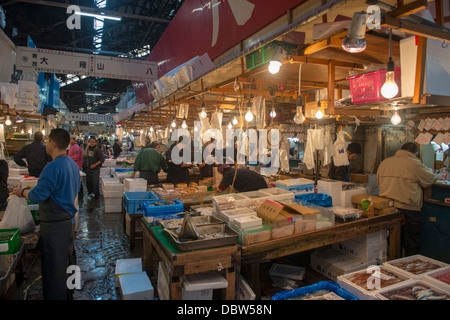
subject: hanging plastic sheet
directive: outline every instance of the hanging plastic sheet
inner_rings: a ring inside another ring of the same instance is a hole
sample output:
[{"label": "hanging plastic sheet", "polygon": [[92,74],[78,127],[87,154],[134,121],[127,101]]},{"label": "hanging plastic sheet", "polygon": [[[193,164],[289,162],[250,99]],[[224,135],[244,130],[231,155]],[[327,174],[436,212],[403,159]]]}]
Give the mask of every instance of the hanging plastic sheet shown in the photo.
[{"label": "hanging plastic sheet", "polygon": [[201,131],[202,135],[207,131],[211,129],[211,125],[209,120],[208,117],[203,118],[199,115],[202,113],[198,113],[200,119],[201,125]]},{"label": "hanging plastic sheet", "polygon": [[290,171],[289,159],[290,143],[288,139],[283,135],[285,134],[279,133],[281,134],[279,156],[280,170],[286,172],[286,173]]},{"label": "hanging plastic sheet", "polygon": [[344,133],[342,130],[338,132],[336,140],[334,144],[333,153],[333,162],[336,167],[341,166],[345,166],[349,165],[349,163],[348,156],[346,151],[347,145],[347,141],[346,143]]},{"label": "hanging plastic sheet", "polygon": [[331,163],[333,154],[334,147],[333,142],[331,136],[330,128],[327,126],[325,129],[323,156],[324,158],[324,166],[325,166]]},{"label": "hanging plastic sheet", "polygon": [[312,143],[314,150],[323,150],[324,148],[324,129],[322,128],[318,128],[320,129],[311,129],[307,130],[310,131],[311,135]]},{"label": "hanging plastic sheet", "polygon": [[252,101],[252,112],[255,116],[256,125],[257,129],[262,129],[266,127],[266,120],[265,113],[266,115],[265,109],[266,111],[265,104],[265,98],[264,100],[262,96],[256,96]]},{"label": "hanging plastic sheet", "polygon": [[216,110],[211,116],[211,128],[214,129],[218,130],[222,130],[222,123],[223,113],[221,112],[217,112]]},{"label": "hanging plastic sheet", "polygon": [[184,119],[188,117],[189,106],[190,105],[186,103],[182,103],[177,106],[177,112],[176,117],[179,118]]},{"label": "hanging plastic sheet", "polygon": [[305,148],[304,153],[303,161],[307,168],[309,170],[313,169],[315,165],[314,160],[314,149],[312,141],[312,135],[310,131],[314,129],[308,129],[307,134],[307,139]]}]

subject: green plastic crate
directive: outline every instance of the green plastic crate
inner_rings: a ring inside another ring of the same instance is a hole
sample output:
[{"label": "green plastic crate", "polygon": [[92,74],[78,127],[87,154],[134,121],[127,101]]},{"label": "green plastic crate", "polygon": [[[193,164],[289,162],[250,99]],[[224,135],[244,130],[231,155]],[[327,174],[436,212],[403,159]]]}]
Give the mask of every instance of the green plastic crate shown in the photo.
[{"label": "green plastic crate", "polygon": [[284,50],[289,51],[294,49],[298,46],[290,43],[275,41],[245,56],[246,62],[246,69],[251,70],[270,62],[274,50],[279,44],[286,49]]},{"label": "green plastic crate", "polygon": [[18,252],[19,246],[19,237],[20,229],[18,228],[13,228],[11,229],[0,229],[0,255],[14,254]]}]

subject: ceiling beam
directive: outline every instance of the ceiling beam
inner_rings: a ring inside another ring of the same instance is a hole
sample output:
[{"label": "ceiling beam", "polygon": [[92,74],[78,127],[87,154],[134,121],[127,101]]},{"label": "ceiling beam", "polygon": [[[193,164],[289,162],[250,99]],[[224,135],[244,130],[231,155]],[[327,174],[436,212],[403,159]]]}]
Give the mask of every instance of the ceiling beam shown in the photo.
[{"label": "ceiling beam", "polygon": [[436,28],[402,19],[397,19],[392,17],[388,15],[381,18],[381,27],[391,28],[423,37],[429,38],[441,41],[450,41],[450,32],[443,29],[438,29],[439,25],[438,24]]},{"label": "ceiling beam", "polygon": [[[82,6],[77,6],[82,10],[90,13],[99,14],[103,14],[122,17],[125,18],[136,19],[168,24],[170,23],[170,20],[162,19],[139,15],[116,11],[101,9],[92,7]],[[39,0],[16,0],[14,1],[42,5],[51,6],[55,7],[66,8],[70,6],[70,4],[64,3],[60,3],[51,1]]]}]

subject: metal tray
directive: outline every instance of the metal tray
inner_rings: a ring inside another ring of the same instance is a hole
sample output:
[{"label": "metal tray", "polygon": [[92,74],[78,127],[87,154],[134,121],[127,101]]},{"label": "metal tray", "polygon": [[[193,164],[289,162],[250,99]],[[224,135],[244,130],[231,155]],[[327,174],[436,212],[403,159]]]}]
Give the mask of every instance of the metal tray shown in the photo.
[{"label": "metal tray", "polygon": [[188,241],[180,241],[170,232],[166,231],[169,236],[179,251],[188,251],[201,249],[205,249],[236,244],[239,236],[239,234],[228,226],[222,223],[223,224],[214,224],[199,226],[197,228],[198,233],[199,231],[200,236],[204,235],[208,235],[216,233],[223,233],[227,235],[225,237],[209,239],[203,239]]},{"label": "metal tray", "polygon": [[[193,223],[198,227],[200,226],[214,224],[222,224],[225,222],[224,221],[220,219],[213,216],[192,216],[191,218]],[[183,219],[169,219],[165,220],[161,220],[160,222],[161,226],[167,229],[172,230],[179,228],[182,224],[183,223]]]}]

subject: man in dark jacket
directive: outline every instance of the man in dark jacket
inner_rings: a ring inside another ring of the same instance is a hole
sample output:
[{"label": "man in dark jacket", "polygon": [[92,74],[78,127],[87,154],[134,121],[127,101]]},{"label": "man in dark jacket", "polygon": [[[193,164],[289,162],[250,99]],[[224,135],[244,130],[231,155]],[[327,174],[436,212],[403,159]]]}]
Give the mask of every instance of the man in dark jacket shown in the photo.
[{"label": "man in dark jacket", "polygon": [[116,139],[114,144],[113,147],[114,158],[120,157],[119,156],[122,151],[122,149],[118,141],[120,140]]},{"label": "man in dark jacket", "polygon": [[[46,147],[43,143],[44,137],[41,132],[36,132],[34,135],[34,141],[30,144],[26,145],[14,155],[14,160],[16,164],[22,167],[28,167],[29,175],[38,178],[41,172],[48,162],[52,161],[51,156],[46,153]],[[26,158],[26,162],[22,159]]]},{"label": "man in dark jacket", "polygon": [[95,199],[99,199],[100,193],[99,189],[99,185],[100,169],[102,164],[105,160],[101,150],[97,146],[97,141],[95,137],[91,137],[89,140],[89,147],[87,148],[86,169],[86,182],[87,186],[88,194],[94,193]]}]

